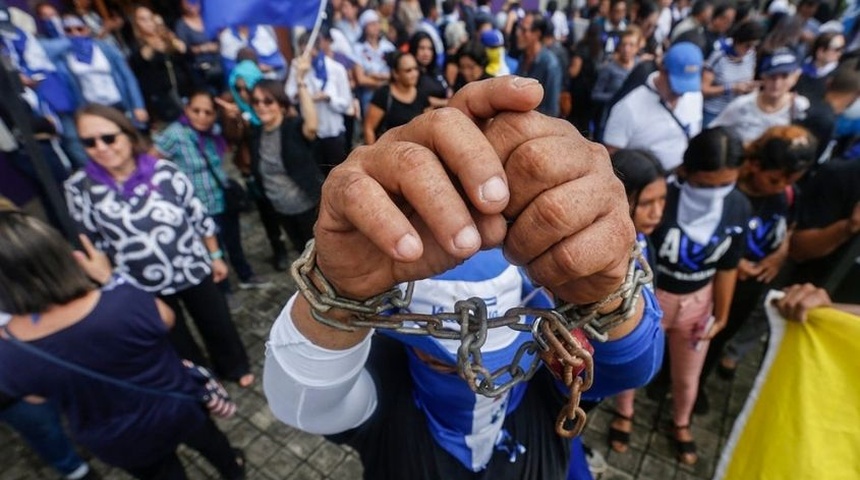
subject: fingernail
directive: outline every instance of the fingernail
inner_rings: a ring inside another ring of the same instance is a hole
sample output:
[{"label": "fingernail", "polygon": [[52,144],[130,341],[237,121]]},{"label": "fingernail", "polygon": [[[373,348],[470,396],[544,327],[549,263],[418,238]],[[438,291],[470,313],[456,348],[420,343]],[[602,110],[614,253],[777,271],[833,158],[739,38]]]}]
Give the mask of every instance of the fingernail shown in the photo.
[{"label": "fingernail", "polygon": [[413,234],[409,233],[401,237],[396,246],[396,250],[398,255],[404,258],[412,258],[418,256],[421,250],[421,244],[418,238],[416,238]]},{"label": "fingernail", "polygon": [[519,88],[526,88],[538,84],[539,82],[537,79],[524,77],[516,77],[512,83],[514,87]]},{"label": "fingernail", "polygon": [[483,201],[492,202],[497,202],[502,201],[508,198],[508,188],[504,181],[499,176],[495,176],[483,184],[480,189],[480,196]]},{"label": "fingernail", "polygon": [[475,227],[470,225],[462,229],[454,238],[454,246],[459,249],[464,250],[471,250],[479,247],[481,239],[479,233]]}]

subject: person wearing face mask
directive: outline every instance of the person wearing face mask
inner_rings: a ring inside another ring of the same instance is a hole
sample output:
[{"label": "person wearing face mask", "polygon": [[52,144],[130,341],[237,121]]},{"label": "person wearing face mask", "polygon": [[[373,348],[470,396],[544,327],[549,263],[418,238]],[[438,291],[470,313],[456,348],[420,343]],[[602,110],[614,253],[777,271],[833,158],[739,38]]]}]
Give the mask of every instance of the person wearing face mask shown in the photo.
[{"label": "person wearing face mask", "polygon": [[[788,256],[789,240],[792,234],[796,215],[798,194],[795,183],[814,162],[817,143],[815,137],[806,129],[794,125],[773,127],[746,148],[738,182],[738,190],[748,198],[752,207],[752,214],[749,220],[744,256],[738,265],[738,278],[726,327],[711,342],[702,372],[701,385],[715,367],[722,378],[731,378],[738,364],[768,330],[763,308],[762,296],[780,272]],[[697,405],[697,413],[706,413],[708,404],[705,392],[700,389]]]},{"label": "person wearing face mask", "polygon": [[8,56],[17,72],[24,89],[22,95],[35,109],[44,111],[50,120],[44,125],[53,133],[60,134],[65,152],[62,156],[68,155],[75,168],[86,164],[86,155],[77,139],[73,118],[74,112],[79,103],[72,91],[69,80],[61,73],[39,41],[35,36],[12,23],[12,15],[4,1],[0,1],[0,53]]},{"label": "person wearing face mask", "polygon": [[730,128],[746,144],[758,138],[770,127],[789,124],[803,119],[810,104],[807,98],[792,91],[800,75],[800,64],[795,53],[787,48],[780,48],[764,58],[761,64],[760,73],[762,88],[734,99],[713,121],[709,126]]},{"label": "person wearing face mask", "polygon": [[750,209],[749,201],[735,187],[742,161],[742,143],[727,128],[712,128],[704,131],[692,139],[684,155],[683,163],[677,172],[680,182],[669,185],[663,221],[651,236],[656,252],[656,269],[660,282],[656,294],[664,314],[662,323],[667,336],[673,407],[673,434],[679,461],[688,465],[696,463],[698,458],[690,424],[698,389],[700,375],[710,340],[726,325],[736,281],[738,264],[742,256]]},{"label": "person wearing face mask", "polygon": [[56,38],[63,37],[65,34],[63,29],[62,20],[58,10],[54,5],[46,1],[36,3],[34,10],[37,27],[37,33],[41,36],[47,38]]},{"label": "person wearing face mask", "polygon": [[74,93],[77,105],[95,104],[113,107],[119,110],[134,121],[136,128],[145,128],[149,118],[139,84],[121,52],[111,44],[93,37],[90,29],[79,16],[66,14],[63,18],[64,38],[42,39],[42,45],[58,70],[67,80]]},{"label": "person wearing face mask", "polygon": [[312,75],[308,75],[301,79],[297,76],[298,70],[295,66],[298,60],[294,60],[286,83],[285,92],[293,104],[299,104],[298,90],[300,82],[304,84],[311,96],[318,120],[317,145],[315,156],[321,171],[325,174],[345,160],[347,151],[346,127],[343,116],[353,104],[353,98],[346,69],[341,64],[330,57],[332,39],[329,27],[322,27],[317,38],[316,45],[307,46],[311,32],[304,32],[298,42],[300,52],[310,48]]}]

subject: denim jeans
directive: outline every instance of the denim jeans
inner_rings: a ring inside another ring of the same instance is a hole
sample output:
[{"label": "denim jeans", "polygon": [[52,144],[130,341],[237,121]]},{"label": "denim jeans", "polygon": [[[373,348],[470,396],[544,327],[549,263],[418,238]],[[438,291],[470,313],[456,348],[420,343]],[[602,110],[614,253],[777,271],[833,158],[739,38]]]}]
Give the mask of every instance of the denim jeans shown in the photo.
[{"label": "denim jeans", "polygon": [[64,476],[69,475],[83,465],[84,461],[79,457],[62,427],[60,417],[55,405],[50,402],[39,404],[32,404],[21,400],[0,411],[0,420],[6,423],[19,433],[35,452],[44,461],[52,466]]}]

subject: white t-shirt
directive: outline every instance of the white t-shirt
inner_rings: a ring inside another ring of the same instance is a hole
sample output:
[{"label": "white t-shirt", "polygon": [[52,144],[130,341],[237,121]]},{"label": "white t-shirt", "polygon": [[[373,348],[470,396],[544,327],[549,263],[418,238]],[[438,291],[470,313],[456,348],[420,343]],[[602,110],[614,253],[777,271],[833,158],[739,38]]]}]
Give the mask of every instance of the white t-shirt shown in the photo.
[{"label": "white t-shirt", "polygon": [[757,104],[758,91],[737,98],[731,102],[726,107],[714,120],[708,127],[724,126],[730,129],[741,138],[744,145],[758,138],[769,128],[774,126],[789,125],[794,120],[803,119],[810,105],[809,101],[805,96],[795,95],[793,102],[787,103],[785,107],[775,112],[767,113],[761,110]]},{"label": "white t-shirt", "polygon": [[[634,148],[648,150],[656,156],[666,170],[672,170],[680,165],[689,140],[701,131],[702,125],[703,98],[700,92],[683,94],[679,99],[673,111],[676,121],[666,107],[664,107],[655,89],[654,81],[659,72],[654,72],[647,78],[646,84],[636,88],[618,102],[612,109],[607,120],[603,140],[606,145],[621,148]],[[687,127],[685,133],[679,122]]]}]

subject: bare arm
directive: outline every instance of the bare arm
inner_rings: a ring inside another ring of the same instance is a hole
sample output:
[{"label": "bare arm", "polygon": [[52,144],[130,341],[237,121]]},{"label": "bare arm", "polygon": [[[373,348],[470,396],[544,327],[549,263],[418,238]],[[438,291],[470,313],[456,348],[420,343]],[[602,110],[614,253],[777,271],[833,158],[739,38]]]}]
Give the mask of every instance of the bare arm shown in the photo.
[{"label": "bare arm", "polygon": [[737,279],[737,269],[730,270],[718,270],[715,275],[713,289],[713,299],[714,307],[713,314],[715,318],[714,327],[702,338],[711,339],[726,326]]},{"label": "bare arm", "polygon": [[160,299],[156,298],[155,301],[157,310],[158,310],[160,317],[168,329],[172,329],[175,324],[175,313],[165,302]]},{"label": "bare arm", "polygon": [[354,70],[356,82],[358,86],[370,88],[377,88],[381,86],[386,84],[387,82],[380,79],[371,75],[367,74],[361,65],[355,64]]},{"label": "bare arm", "polygon": [[369,103],[363,125],[364,136],[366,145],[371,145],[375,143],[377,139],[376,136],[376,130],[385,116],[385,111],[376,105]]},{"label": "bare arm", "polygon": [[851,217],[837,221],[823,228],[796,230],[792,236],[789,253],[791,258],[796,261],[801,262],[829,255],[860,232],[860,202],[855,207]]}]

